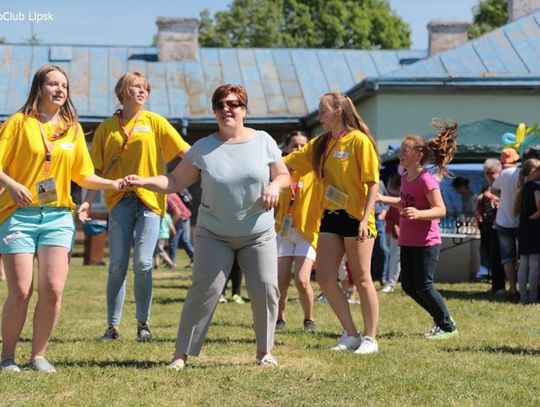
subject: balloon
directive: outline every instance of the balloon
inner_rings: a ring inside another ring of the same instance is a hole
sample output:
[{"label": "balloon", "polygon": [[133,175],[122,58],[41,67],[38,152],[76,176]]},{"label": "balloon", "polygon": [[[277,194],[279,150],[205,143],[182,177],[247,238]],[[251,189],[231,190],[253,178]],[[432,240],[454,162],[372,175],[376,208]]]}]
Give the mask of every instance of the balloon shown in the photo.
[{"label": "balloon", "polygon": [[502,139],[503,144],[507,147],[509,147],[515,143],[516,141],[516,135],[512,133],[506,132],[508,133],[503,134]]}]

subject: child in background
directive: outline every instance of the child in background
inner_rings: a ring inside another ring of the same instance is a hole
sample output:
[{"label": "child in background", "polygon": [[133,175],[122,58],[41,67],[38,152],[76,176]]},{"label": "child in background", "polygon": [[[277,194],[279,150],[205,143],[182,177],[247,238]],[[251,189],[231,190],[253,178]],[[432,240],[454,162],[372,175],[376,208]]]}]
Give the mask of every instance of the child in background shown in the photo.
[{"label": "child in background", "polygon": [[164,217],[163,217],[161,222],[158,241],[156,247],[154,254],[154,268],[158,267],[159,260],[165,263],[165,267],[170,268],[175,268],[176,264],[174,262],[170,257],[167,251],[167,245],[169,241],[170,235],[174,236],[176,232],[172,218],[170,214],[167,211]]},{"label": "child in background", "polygon": [[538,289],[540,262],[540,246],[537,239],[540,233],[540,160],[532,158],[524,162],[520,171],[516,199],[514,205],[514,212],[519,215],[518,240],[518,248],[520,256],[520,263],[518,271],[518,280],[520,300],[522,304],[536,303],[538,299]]},{"label": "child in background", "polygon": [[[400,248],[398,244],[399,230],[399,220],[400,216],[399,209],[394,206],[390,206],[386,219],[386,233],[390,255],[389,256],[388,265],[382,278],[383,286],[381,290],[384,293],[390,293],[394,291],[394,288],[398,281],[401,269],[400,266]],[[399,173],[395,173],[389,178],[387,189],[389,195],[393,197],[399,197],[400,193],[400,189],[401,177]]]},{"label": "child in background", "polygon": [[428,141],[419,136],[407,136],[400,146],[399,158],[400,164],[405,170],[401,177],[400,197],[378,196],[379,201],[401,208],[399,243],[401,250],[401,277],[403,290],[431,315],[435,324],[432,330],[425,335],[426,339],[435,340],[450,339],[458,335],[455,323],[451,317],[442,296],[435,288],[433,283],[442,241],[437,220],[445,216],[446,210],[442,197],[438,179],[423,167],[426,163],[433,162],[441,179],[446,173],[446,166],[452,160],[457,147],[456,143],[457,123],[449,124],[435,119],[432,124],[439,130],[438,135]]}]

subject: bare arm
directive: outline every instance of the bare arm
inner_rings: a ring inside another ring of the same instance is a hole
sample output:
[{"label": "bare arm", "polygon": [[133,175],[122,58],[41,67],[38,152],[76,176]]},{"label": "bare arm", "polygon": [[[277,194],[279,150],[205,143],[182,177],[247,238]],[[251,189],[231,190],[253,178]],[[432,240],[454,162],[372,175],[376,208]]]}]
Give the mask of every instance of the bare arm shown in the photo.
[{"label": "bare arm", "polygon": [[270,172],[271,182],[268,187],[264,191],[262,197],[263,203],[263,207],[268,210],[269,210],[277,205],[279,198],[279,194],[282,189],[288,187],[290,184],[290,175],[284,162],[281,158],[275,163],[270,166]]},{"label": "bare arm", "polygon": [[413,207],[407,207],[402,210],[402,215],[409,219],[420,220],[434,220],[442,218],[446,215],[446,209],[441,193],[440,189],[433,189],[427,193],[426,197],[431,205],[431,209],[419,210]]},{"label": "bare arm", "polygon": [[134,175],[128,175],[125,179],[129,186],[141,187],[156,192],[167,193],[178,192],[188,187],[198,181],[200,177],[200,170],[196,167],[187,159],[183,159],[172,172],[168,174],[145,178]]},{"label": "bare arm", "polygon": [[371,213],[374,207],[375,202],[377,198],[379,185],[373,181],[367,183],[368,187],[368,191],[366,200],[364,208],[364,215],[360,222],[359,229],[359,237],[361,241],[368,237],[369,232],[368,227],[368,220]]},{"label": "bare arm", "polygon": [[384,204],[388,204],[389,205],[400,208],[401,206],[401,198],[392,196],[378,194],[376,200]]},{"label": "bare arm", "polygon": [[31,205],[32,201],[32,195],[30,191],[24,185],[17,182],[12,178],[2,171],[0,171],[0,185],[5,186],[7,191],[17,206],[26,206]]}]

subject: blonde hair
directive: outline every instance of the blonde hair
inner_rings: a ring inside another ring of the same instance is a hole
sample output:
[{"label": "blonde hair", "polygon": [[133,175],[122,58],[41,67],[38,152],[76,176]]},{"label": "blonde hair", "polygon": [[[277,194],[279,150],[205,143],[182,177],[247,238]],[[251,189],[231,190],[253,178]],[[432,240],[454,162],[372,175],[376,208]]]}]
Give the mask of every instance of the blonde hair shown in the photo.
[{"label": "blonde hair", "polygon": [[447,166],[454,156],[457,149],[457,132],[458,124],[455,122],[448,122],[434,117],[431,124],[438,130],[438,134],[433,138],[427,141],[420,136],[416,135],[409,135],[405,137],[405,141],[409,141],[413,144],[413,148],[418,151],[422,152],[422,157],[419,163],[423,166],[428,163],[433,163],[433,166],[437,168],[437,176],[442,179],[447,173]]},{"label": "blonde hair", "polygon": [[60,114],[62,119],[66,121],[67,126],[78,126],[78,115],[75,107],[70,97],[68,76],[64,70],[58,66],[48,64],[39,68],[34,75],[28,97],[26,101],[19,111],[24,114],[25,118],[30,117],[38,118],[39,114],[38,109],[39,104],[41,87],[43,86],[47,74],[54,71],[61,73],[66,79],[67,86],[66,93],[66,101],[60,108]]},{"label": "blonde hair", "polygon": [[[330,106],[332,111],[341,110],[340,118],[345,126],[349,129],[355,129],[359,130],[367,136],[371,142],[374,148],[380,164],[381,160],[376,141],[372,135],[367,125],[361,118],[354,105],[349,97],[339,92],[330,92],[325,94],[321,97],[321,101],[328,100]],[[321,172],[320,168],[322,156],[326,147],[327,141],[331,134],[328,132],[317,137],[314,143],[314,151],[312,161],[313,167],[320,177]]]},{"label": "blonde hair", "polygon": [[116,85],[114,90],[117,97],[120,103],[123,104],[123,99],[127,94],[129,97],[128,89],[135,81],[140,80],[142,81],[148,94],[150,94],[150,84],[142,74],[138,72],[127,72],[119,79]]},{"label": "blonde hair", "polygon": [[523,190],[526,178],[530,176],[534,171],[540,168],[540,159],[532,158],[527,160],[523,163],[519,173],[518,183],[516,195],[515,197],[513,210],[515,215],[519,214],[521,210],[521,206]]}]

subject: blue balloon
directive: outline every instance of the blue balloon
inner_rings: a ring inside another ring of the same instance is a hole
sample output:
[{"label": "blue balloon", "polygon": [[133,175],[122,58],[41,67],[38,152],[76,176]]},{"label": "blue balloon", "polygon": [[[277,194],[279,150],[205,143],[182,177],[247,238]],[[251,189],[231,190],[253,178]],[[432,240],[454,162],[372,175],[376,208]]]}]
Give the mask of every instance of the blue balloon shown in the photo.
[{"label": "blue balloon", "polygon": [[514,144],[516,141],[516,135],[512,133],[506,132],[508,133],[503,134],[502,139],[503,144],[505,145]]},{"label": "blue balloon", "polygon": [[519,151],[520,156],[523,156],[523,154],[534,141],[538,138],[536,134],[537,133],[534,133],[530,135],[523,140],[520,146]]}]

